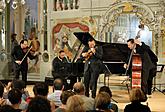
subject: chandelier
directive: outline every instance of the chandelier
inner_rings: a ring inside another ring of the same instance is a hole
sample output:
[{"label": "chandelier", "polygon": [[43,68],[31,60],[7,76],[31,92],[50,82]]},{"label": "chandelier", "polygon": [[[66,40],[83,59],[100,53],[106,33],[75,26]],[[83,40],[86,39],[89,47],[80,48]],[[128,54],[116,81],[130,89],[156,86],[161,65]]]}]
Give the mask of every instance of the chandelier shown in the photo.
[{"label": "chandelier", "polygon": [[19,3],[20,4],[24,5],[26,3],[25,0],[0,0],[0,12],[3,12],[6,6],[6,4],[10,3],[11,1],[11,6],[13,9],[17,9]]}]

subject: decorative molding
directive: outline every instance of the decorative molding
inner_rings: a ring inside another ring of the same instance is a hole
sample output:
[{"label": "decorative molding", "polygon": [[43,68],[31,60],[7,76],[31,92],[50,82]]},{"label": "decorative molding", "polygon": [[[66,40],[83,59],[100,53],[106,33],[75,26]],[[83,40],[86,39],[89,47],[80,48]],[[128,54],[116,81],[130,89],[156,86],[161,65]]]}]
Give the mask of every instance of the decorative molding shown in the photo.
[{"label": "decorative molding", "polygon": [[[103,20],[101,24],[103,25],[102,28],[101,32],[103,33],[105,29],[107,28],[105,27],[110,28],[116,24],[116,21],[118,17],[122,14],[127,13],[125,14],[129,13],[133,13],[137,15],[137,16],[141,21],[143,23],[149,27],[151,29],[149,30],[154,30],[154,26],[156,22],[155,20],[155,16],[153,12],[148,6],[143,3],[136,0],[137,1],[125,1],[117,0],[119,1],[115,1],[117,2],[112,5],[114,6],[110,6],[109,9],[108,8],[105,14],[104,14],[102,18]],[[125,11],[125,8],[127,7],[127,9],[130,8],[130,9],[129,10]],[[131,9],[132,6],[134,8],[132,9]],[[126,5],[127,3],[127,6]]]}]

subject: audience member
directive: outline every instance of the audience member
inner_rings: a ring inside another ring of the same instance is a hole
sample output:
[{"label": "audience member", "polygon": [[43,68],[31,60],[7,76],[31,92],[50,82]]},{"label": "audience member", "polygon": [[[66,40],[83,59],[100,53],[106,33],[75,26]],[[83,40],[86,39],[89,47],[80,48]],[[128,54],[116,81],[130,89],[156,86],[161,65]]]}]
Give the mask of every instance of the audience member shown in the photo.
[{"label": "audience member", "polygon": [[126,105],[124,111],[125,112],[132,112],[134,109],[134,112],[151,112],[150,108],[146,105],[141,104],[141,102],[145,101],[146,99],[146,97],[142,90],[139,88],[136,88],[132,89],[132,90],[130,94],[130,98],[131,104]]},{"label": "audience member", "polygon": [[62,79],[58,78],[54,80],[53,87],[54,91],[51,95],[50,93],[47,98],[49,98],[47,99],[55,103],[56,106],[60,106],[62,104],[60,98],[62,92],[64,88],[64,87]]},{"label": "audience member", "polygon": [[19,109],[19,108],[21,101],[22,94],[20,90],[18,89],[11,89],[8,94],[8,98],[12,105],[11,105],[17,112],[21,112],[23,110]]},{"label": "audience member", "polygon": [[[33,86],[33,90],[35,97],[39,96],[44,98],[47,99],[48,93],[48,86],[45,82],[42,82],[40,83],[35,84],[34,88]],[[51,109],[53,112],[55,110],[56,104],[55,106],[54,102],[50,101]]]},{"label": "audience member", "polygon": [[115,112],[111,109],[109,109],[109,104],[111,103],[111,99],[110,95],[106,92],[100,92],[102,93],[98,93],[95,99],[95,107],[97,112]]},{"label": "audience member", "polygon": [[47,98],[48,92],[48,85],[46,83],[42,82],[43,83],[36,83],[34,87],[33,86],[33,90],[35,97],[37,96],[41,96]]},{"label": "audience member", "polygon": [[8,99],[8,92],[12,89],[17,89],[22,93],[21,102],[19,106],[19,109],[24,110],[26,110],[28,105],[28,102],[27,104],[26,100],[29,96],[29,94],[27,90],[25,90],[26,86],[24,81],[20,80],[13,80],[12,82],[8,82],[8,85],[6,87],[6,91],[3,96],[4,96],[5,99],[7,99],[7,104],[10,105],[11,105],[11,103]]},{"label": "audience member", "polygon": [[[99,89],[99,93],[103,92],[107,92],[109,95],[111,100],[112,98],[112,93],[109,87],[107,86],[103,86]],[[118,106],[115,104],[111,102],[108,107],[108,108],[113,110],[114,112],[118,112]]]},{"label": "audience member", "polygon": [[4,88],[4,84],[3,86],[2,82],[0,82],[0,106],[2,106],[6,104],[6,99],[3,98]]},{"label": "audience member", "polygon": [[74,95],[74,92],[70,91],[63,91],[60,97],[60,99],[62,103],[62,105],[58,107],[55,111],[56,112],[66,112],[66,104],[67,100],[69,97]]},{"label": "audience member", "polygon": [[73,88],[74,92],[78,95],[80,95],[80,96],[84,102],[84,104],[83,105],[86,111],[94,110],[94,99],[90,97],[85,96],[85,87],[83,83],[79,82],[78,82],[74,84]]},{"label": "audience member", "polygon": [[4,105],[0,107],[0,112],[18,112],[10,105]]},{"label": "audience member", "polygon": [[26,112],[51,112],[51,106],[49,101],[45,98],[40,96],[37,96],[31,100],[28,106],[28,108]]},{"label": "audience member", "polygon": [[82,96],[76,95],[72,96],[70,96],[67,101],[66,106],[66,108],[67,112],[85,112],[85,109],[83,105],[84,103],[81,97]]}]

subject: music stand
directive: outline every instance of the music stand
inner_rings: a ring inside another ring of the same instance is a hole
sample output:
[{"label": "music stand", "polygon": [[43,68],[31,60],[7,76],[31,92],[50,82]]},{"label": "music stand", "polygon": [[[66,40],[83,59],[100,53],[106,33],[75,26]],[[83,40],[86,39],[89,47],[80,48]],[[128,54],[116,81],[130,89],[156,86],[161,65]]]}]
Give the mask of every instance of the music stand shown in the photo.
[{"label": "music stand", "polygon": [[[153,92],[157,90],[158,91],[165,95],[165,93],[162,92],[164,91],[162,91],[158,88],[155,86],[157,85],[156,82],[156,75],[154,78],[154,82],[153,86],[154,84],[153,91]],[[157,67],[157,72],[160,73],[163,71],[165,65],[161,64],[158,64]],[[160,85],[161,85],[161,84],[160,83]]]}]

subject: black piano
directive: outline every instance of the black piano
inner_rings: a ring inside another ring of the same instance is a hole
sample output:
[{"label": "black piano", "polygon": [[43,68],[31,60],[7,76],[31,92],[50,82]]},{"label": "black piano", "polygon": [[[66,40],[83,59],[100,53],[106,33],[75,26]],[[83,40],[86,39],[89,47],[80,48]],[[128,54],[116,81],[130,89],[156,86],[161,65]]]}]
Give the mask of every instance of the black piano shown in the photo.
[{"label": "black piano", "polygon": [[[123,66],[126,61],[127,61],[129,52],[130,51],[127,46],[127,44],[111,43],[102,42],[94,40],[96,41],[96,45],[98,45],[102,46],[103,50],[103,59],[102,57],[103,64],[103,68],[101,73],[99,74],[103,73],[107,75],[112,74],[125,74],[126,69]],[[76,57],[77,57],[76,55],[80,52],[78,51],[74,57],[74,59],[69,63],[65,65],[70,67],[69,68],[67,72],[67,77],[78,77],[79,80],[81,76],[82,78],[83,76],[84,66],[83,59],[81,59],[81,58],[77,60]],[[82,45],[88,45],[88,42],[89,38],[94,38],[87,32],[75,32],[74,35],[79,39],[81,43],[79,47],[80,49]],[[52,76],[54,74],[53,70],[52,72]],[[78,61],[75,61],[76,60]]]},{"label": "black piano", "polygon": [[[96,45],[98,45],[102,46],[103,50],[103,59],[102,57],[103,65],[103,71],[101,72],[105,73],[106,71],[106,73],[117,74],[125,74],[126,69],[123,66],[126,61],[127,61],[129,52],[130,51],[126,44],[114,43],[110,43],[102,42],[95,40],[96,41]],[[88,32],[75,32],[74,35],[80,40],[83,45],[88,45],[88,40],[89,38],[93,38],[94,39]],[[80,68],[82,68],[82,63],[81,66]]]}]

